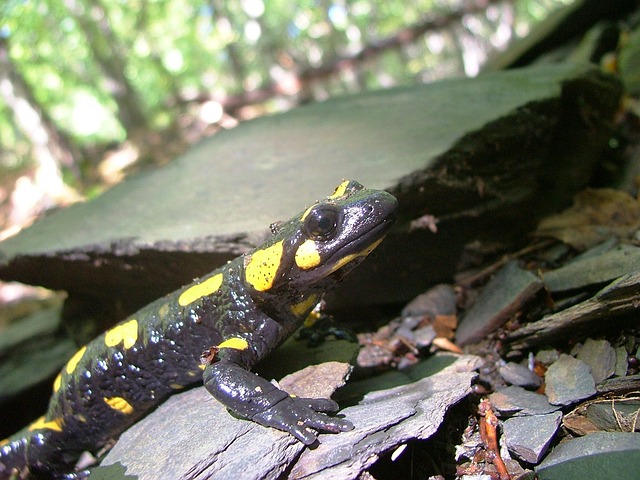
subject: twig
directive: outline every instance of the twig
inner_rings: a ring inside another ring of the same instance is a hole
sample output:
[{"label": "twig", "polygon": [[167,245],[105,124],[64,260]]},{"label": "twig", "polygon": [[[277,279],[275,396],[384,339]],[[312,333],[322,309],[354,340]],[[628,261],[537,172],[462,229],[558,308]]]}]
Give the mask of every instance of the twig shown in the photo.
[{"label": "twig", "polygon": [[500,455],[497,436],[497,428],[499,421],[495,415],[488,399],[482,399],[479,408],[479,414],[485,418],[480,424],[481,437],[491,455],[487,457],[490,458],[496,469],[499,476],[500,480],[510,480],[511,478],[503,461]]}]

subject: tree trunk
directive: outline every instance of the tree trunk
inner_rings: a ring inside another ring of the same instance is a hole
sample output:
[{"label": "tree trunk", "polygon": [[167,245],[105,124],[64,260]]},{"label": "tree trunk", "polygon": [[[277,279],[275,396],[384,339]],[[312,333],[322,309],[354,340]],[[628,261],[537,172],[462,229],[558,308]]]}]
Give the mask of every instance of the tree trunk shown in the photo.
[{"label": "tree trunk", "polygon": [[[229,66],[233,75],[234,83],[242,87],[244,81],[248,75],[248,69],[244,62],[242,53],[238,47],[237,42],[233,41],[226,44],[225,49],[229,59]],[[214,21],[220,22],[225,21],[229,23],[229,28],[236,27],[224,0],[210,0],[210,5],[214,13]]]},{"label": "tree trunk", "polygon": [[148,129],[147,118],[142,106],[143,102],[138,93],[125,75],[126,61],[126,48],[113,32],[107,13],[100,2],[94,1],[90,5],[82,0],[63,0],[66,6],[87,38],[90,48],[95,60],[106,77],[105,82],[109,91],[117,105],[117,117],[129,137],[136,132]]},{"label": "tree trunk", "polygon": [[43,193],[43,197],[38,200],[32,199],[34,208],[40,211],[69,193],[68,187],[63,182],[61,166],[66,166],[78,177],[77,162],[80,156],[79,150],[65,134],[59,131],[44,109],[39,105],[32,92],[31,88],[11,60],[9,55],[8,40],[0,37],[0,96],[11,111],[17,127],[32,145],[34,158],[37,164],[34,181],[39,191]]}]

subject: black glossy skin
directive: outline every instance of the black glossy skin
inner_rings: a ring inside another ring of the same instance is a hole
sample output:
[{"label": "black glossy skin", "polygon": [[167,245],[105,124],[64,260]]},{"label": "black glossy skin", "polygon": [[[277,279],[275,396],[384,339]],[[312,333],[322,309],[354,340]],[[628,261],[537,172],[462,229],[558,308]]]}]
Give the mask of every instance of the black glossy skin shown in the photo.
[{"label": "black glossy skin", "polygon": [[[91,342],[62,371],[43,423],[36,422],[0,445],[0,479],[9,478],[11,474],[28,475],[27,471],[41,478],[77,478],[72,469],[82,451],[95,452],[180,388],[202,381],[211,394],[239,416],[289,432],[307,445],[316,441],[316,434],[307,427],[330,432],[346,431],[354,427],[349,421],[317,413],[337,410],[336,402],[326,399],[305,399],[292,397],[266,380],[249,372],[250,367],[263,358],[299,327],[324,292],[366,256],[384,236],[393,222],[397,203],[394,197],[385,192],[366,189],[356,182],[343,182],[331,196],[281,225],[264,245],[187,286],[152,303]],[[181,295],[212,278],[220,282],[214,292],[192,296],[186,305],[180,305]],[[307,240],[313,240],[314,251],[310,259],[297,260],[296,253]],[[217,354],[204,366],[201,360],[201,354],[212,347]],[[281,252],[257,261],[262,253],[271,251],[282,241]],[[124,399],[127,407],[110,405],[105,399]],[[259,273],[257,280],[247,274],[250,268]],[[226,347],[230,338],[242,342]]]}]

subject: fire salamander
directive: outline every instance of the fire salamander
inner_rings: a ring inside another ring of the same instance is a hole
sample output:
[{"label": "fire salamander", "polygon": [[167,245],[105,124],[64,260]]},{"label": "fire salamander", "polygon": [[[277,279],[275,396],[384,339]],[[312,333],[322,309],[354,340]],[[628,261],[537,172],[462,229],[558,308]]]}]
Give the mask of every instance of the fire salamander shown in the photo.
[{"label": "fire salamander", "polygon": [[343,181],[332,194],[276,228],[263,245],[175,292],[153,302],[83,347],[69,360],[55,380],[48,410],[44,416],[0,444],[0,479],[23,478],[31,474],[39,478],[82,478],[87,472],[74,472],[74,466],[82,451],[95,452],[176,391],[202,380],[209,393],[238,416],[288,432],[308,446],[317,440],[314,430],[330,432],[348,431],[354,427],[348,420],[328,416],[323,413],[337,410],[337,404],[330,399],[309,399],[293,397],[249,370],[298,328],[327,290],[363,259],[380,243],[394,221],[397,201],[387,192],[367,189],[355,181]]}]

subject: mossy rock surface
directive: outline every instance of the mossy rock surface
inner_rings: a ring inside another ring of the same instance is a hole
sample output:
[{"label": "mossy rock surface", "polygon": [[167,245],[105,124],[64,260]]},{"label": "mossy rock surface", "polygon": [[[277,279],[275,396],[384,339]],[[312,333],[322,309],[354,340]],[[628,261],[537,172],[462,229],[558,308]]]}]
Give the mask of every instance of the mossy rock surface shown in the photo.
[{"label": "mossy rock surface", "polygon": [[[271,222],[287,219],[318,199],[330,194],[342,178],[356,179],[368,187],[388,189],[399,197],[401,220],[390,238],[332,297],[337,306],[409,299],[425,287],[452,274],[463,246],[481,236],[517,237],[547,210],[560,208],[592,175],[598,154],[608,139],[607,125],[620,95],[618,84],[587,67],[566,64],[487,74],[474,79],[456,79],[430,84],[346,96],[251,121],[210,138],[166,166],[135,175],[90,202],[75,205],[44,218],[16,236],[0,243],[0,278],[65,290],[85,309],[89,305],[101,315],[120,317],[205,273],[261,242]],[[437,234],[424,227],[412,228],[410,223],[428,213],[439,219]],[[589,123],[580,124],[583,112],[589,112]]]}]

